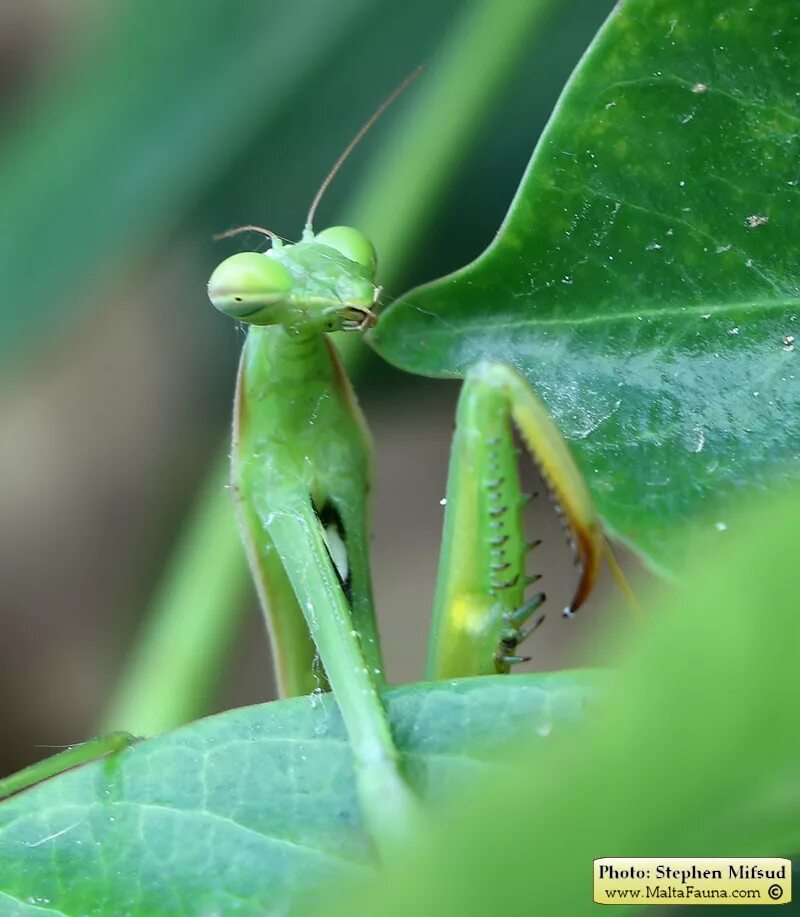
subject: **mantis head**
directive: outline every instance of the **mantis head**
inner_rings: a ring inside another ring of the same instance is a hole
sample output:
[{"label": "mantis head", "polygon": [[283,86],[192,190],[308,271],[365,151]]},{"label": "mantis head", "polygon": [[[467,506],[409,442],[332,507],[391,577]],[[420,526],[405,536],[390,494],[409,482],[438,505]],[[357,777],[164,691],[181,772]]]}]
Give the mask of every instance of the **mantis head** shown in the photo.
[{"label": "mantis head", "polygon": [[268,253],[242,252],[229,257],[214,270],[208,284],[209,299],[217,309],[232,318],[252,324],[263,325],[281,324],[293,330],[314,332],[346,330],[362,330],[377,321],[370,309],[378,295],[373,280],[376,264],[375,249],[364,235],[351,227],[340,226],[327,229],[315,236],[309,230],[301,243],[283,246],[278,239]]},{"label": "mantis head", "polygon": [[376,254],[371,242],[358,230],[344,226],[331,227],[315,235],[312,229],[314,215],[327,188],[352,151],[384,111],[423,72],[421,66],[415,69],[383,102],[352,139],[326,176],[313,199],[307,215],[302,241],[284,246],[275,234],[261,227],[244,226],[222,234],[219,238],[247,230],[258,231],[272,238],[273,248],[265,254],[241,253],[224,260],[212,274],[208,286],[209,297],[216,308],[232,318],[258,325],[281,324],[293,333],[314,333],[344,330],[363,330],[378,321],[370,308],[377,300],[380,290],[375,286]]}]

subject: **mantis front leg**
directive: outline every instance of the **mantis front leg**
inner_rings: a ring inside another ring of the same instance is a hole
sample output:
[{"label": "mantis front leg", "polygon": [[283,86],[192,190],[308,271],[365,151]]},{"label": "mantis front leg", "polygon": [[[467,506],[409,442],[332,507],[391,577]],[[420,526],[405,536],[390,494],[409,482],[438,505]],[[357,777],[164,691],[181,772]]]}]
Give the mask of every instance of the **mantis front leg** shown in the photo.
[{"label": "mantis front leg", "polygon": [[467,372],[459,402],[446,501],[445,522],[428,662],[428,677],[433,679],[506,672],[523,657],[516,655],[516,647],[543,619],[533,617],[545,598],[541,592],[524,602],[524,590],[535,578],[526,575],[526,556],[533,545],[524,539],[522,508],[527,499],[520,491],[516,452],[512,434],[512,421],[540,469],[565,524],[579,567],[579,581],[574,597],[563,613],[569,617],[584,603],[596,580],[602,559],[606,558],[626,594],[632,598],[604,535],[588,489],[566,443],[544,407],[524,378],[508,366],[483,360]]},{"label": "mantis front leg", "polygon": [[[416,803],[401,774],[400,761],[378,690],[383,683],[383,665],[377,636],[368,570],[366,504],[371,474],[371,456],[369,438],[349,384],[332,347],[322,334],[273,327],[251,329],[243,352],[237,387],[234,427],[233,480],[245,542],[260,591],[271,599],[266,606],[276,661],[295,689],[312,675],[309,647],[315,647],[341,710],[352,746],[363,813],[377,842],[385,844],[405,833]],[[272,574],[278,569],[277,589]]]}]

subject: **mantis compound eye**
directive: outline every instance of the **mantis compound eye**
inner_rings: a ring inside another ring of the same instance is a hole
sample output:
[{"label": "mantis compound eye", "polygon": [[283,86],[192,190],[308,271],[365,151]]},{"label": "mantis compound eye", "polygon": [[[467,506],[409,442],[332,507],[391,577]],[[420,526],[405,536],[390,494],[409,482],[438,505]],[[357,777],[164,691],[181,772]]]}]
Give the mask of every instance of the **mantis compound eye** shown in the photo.
[{"label": "mantis compound eye", "polygon": [[214,270],[208,284],[208,294],[213,305],[224,314],[235,319],[262,324],[270,323],[269,317],[270,307],[286,298],[292,287],[292,276],[287,268],[267,255],[254,252],[242,252],[229,257]]},{"label": "mantis compound eye", "polygon": [[325,229],[315,236],[315,240],[336,250],[349,259],[366,268],[369,272],[370,276],[374,276],[377,264],[377,258],[375,250],[371,242],[359,230],[345,226],[336,226]]}]

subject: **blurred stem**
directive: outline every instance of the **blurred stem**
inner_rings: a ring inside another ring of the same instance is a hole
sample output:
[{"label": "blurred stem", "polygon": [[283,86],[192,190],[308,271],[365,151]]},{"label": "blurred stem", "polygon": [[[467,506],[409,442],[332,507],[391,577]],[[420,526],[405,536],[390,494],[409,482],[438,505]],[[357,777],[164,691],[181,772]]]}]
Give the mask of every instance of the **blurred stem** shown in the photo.
[{"label": "blurred stem", "polygon": [[[467,5],[423,77],[410,91],[390,138],[370,161],[353,199],[345,209],[343,224],[359,227],[373,243],[379,255],[379,281],[392,293],[420,243],[420,230],[432,217],[461,160],[490,116],[494,106],[525,51],[534,46],[546,18],[563,0],[477,0]],[[366,353],[356,336],[338,335],[337,343],[353,375]]]},{"label": "blurred stem", "polygon": [[238,535],[228,486],[229,464],[227,453],[209,477],[174,551],[101,727],[104,732],[123,728],[138,735],[152,735],[176,727],[206,712],[228,661],[232,645],[240,626],[249,590],[247,562]]},{"label": "blurred stem", "polygon": [[[410,94],[392,138],[374,158],[342,221],[364,231],[382,254],[380,282],[390,287],[398,282],[419,241],[421,227],[429,220],[460,160],[486,119],[523,53],[533,45],[545,16],[560,0],[477,0],[468,4],[421,83]],[[104,729],[124,728],[141,735],[157,733],[179,725],[205,712],[239,624],[249,579],[228,493],[221,483],[227,475],[227,458],[217,468],[177,549],[104,723]],[[359,338],[339,335],[337,342],[352,373],[356,373],[365,352]]]},{"label": "blurred stem", "polygon": [[420,81],[409,92],[409,99],[389,139],[372,158],[351,204],[347,207],[345,223],[359,227],[371,239],[380,255],[380,282],[392,288],[413,256],[420,230],[435,212],[443,193],[488,118],[524,53],[533,47],[544,18],[561,0],[477,0],[466,7]]}]

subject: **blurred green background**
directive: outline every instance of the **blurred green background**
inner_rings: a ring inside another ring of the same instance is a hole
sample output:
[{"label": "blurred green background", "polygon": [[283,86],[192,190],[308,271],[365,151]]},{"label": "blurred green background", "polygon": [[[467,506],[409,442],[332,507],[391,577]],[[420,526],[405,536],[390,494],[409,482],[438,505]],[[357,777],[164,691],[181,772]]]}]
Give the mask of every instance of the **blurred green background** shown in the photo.
[{"label": "blurred green background", "polygon": [[[415,0],[391,5],[372,0],[201,3],[173,1],[20,0],[0,5],[0,520],[0,723],[0,772],[7,772],[97,731],[154,599],[182,551],[188,519],[205,530],[208,559],[199,577],[214,566],[213,522],[192,509],[225,444],[235,367],[244,332],[209,307],[204,283],[217,261],[236,250],[263,245],[252,236],[214,243],[212,234],[241,223],[258,222],[295,239],[317,186],[348,140],[391,89],[420,62],[428,72],[384,118],[348,162],[319,209],[317,227],[356,218],[375,241],[386,272],[384,300],[470,261],[492,240],[561,86],[610,8],[612,0],[490,0]],[[421,674],[437,558],[448,452],[457,385],[400,375],[365,352],[353,361],[356,383],[376,440],[378,471],[374,501],[376,590],[392,680],[413,680]],[[534,502],[531,534],[545,538],[530,567],[542,573],[552,614],[531,648],[537,670],[590,661],[598,617],[590,608],[575,627],[556,614],[575,580],[564,542],[545,498]],[[218,615],[238,621],[229,647],[220,639],[221,679],[209,711],[270,698],[273,688],[262,621],[247,583],[236,586],[236,563]]]}]

